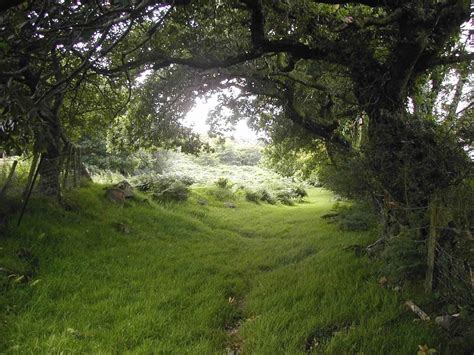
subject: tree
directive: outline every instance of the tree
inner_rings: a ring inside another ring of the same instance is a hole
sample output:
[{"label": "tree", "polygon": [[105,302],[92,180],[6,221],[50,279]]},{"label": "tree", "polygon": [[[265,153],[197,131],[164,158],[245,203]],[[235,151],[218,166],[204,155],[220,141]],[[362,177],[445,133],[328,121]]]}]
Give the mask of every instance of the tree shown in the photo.
[{"label": "tree", "polygon": [[[224,103],[254,118],[254,125],[275,132],[279,130],[302,131],[323,142],[330,159],[362,159],[375,198],[386,197],[403,205],[426,206],[435,191],[457,183],[466,175],[467,156],[454,137],[446,139],[434,122],[426,119],[418,111],[410,112],[408,98],[415,95],[421,78],[435,71],[438,66],[473,59],[472,55],[455,46],[461,24],[469,18],[469,2],[464,0],[424,1],[380,0],[261,1],[143,1],[129,2],[89,2],[78,5],[72,1],[61,2],[13,1],[4,6],[2,34],[6,71],[1,74],[5,99],[4,113],[15,128],[25,127],[25,133],[38,122],[34,141],[42,143],[41,137],[62,137],[59,115],[65,93],[80,86],[89,75],[130,79],[146,68],[156,73],[149,78],[164,87],[175,88],[161,93],[162,107],[182,107],[195,95],[230,87],[238,89],[237,94],[222,99]],[[43,148],[47,160],[53,161],[58,154],[58,144],[47,138]],[[354,126],[363,132],[363,141],[353,142]],[[34,115],[34,120],[24,121],[25,115]],[[7,93],[9,83],[17,86]],[[43,180],[49,175],[44,168]]]},{"label": "tree", "polygon": [[[456,137],[442,133],[434,121],[426,119],[419,111],[410,112],[408,100],[418,90],[420,80],[441,65],[473,58],[454,46],[460,25],[470,16],[466,1],[346,1],[282,2],[248,1],[214,4],[205,1],[189,3],[184,11],[176,10],[173,18],[152,41],[163,46],[143,52],[140,58],[126,62],[126,68],[132,68],[152,62],[155,69],[181,64],[180,71],[193,74],[175,74],[172,80],[208,90],[236,87],[240,93],[223,99],[224,104],[234,108],[237,114],[243,113],[254,118],[255,125],[276,133],[303,130],[325,143],[330,158],[362,159],[374,197],[407,206],[426,206],[434,192],[457,183],[467,174],[467,157]],[[178,50],[168,45],[170,36],[183,45]],[[353,135],[358,128],[358,141],[354,142]],[[212,44],[205,42],[210,38],[214,39]]]},{"label": "tree", "polygon": [[[150,22],[152,18],[159,23],[163,7],[169,7],[165,1],[123,3],[91,2],[79,4],[75,1],[9,1],[2,3],[0,18],[0,48],[2,52],[0,78],[0,129],[2,148],[8,150],[14,149],[21,152],[28,150],[43,154],[40,169],[41,189],[44,194],[60,198],[60,185],[59,180],[61,155],[72,143],[68,134],[85,123],[77,124],[86,116],[82,108],[78,112],[74,107],[75,101],[91,105],[107,91],[114,92],[118,81],[123,88],[127,82],[130,87],[133,76],[127,71],[109,81],[105,75],[98,76],[96,69],[104,65],[122,63],[125,54],[130,54],[137,44],[130,35],[132,28],[143,22]],[[94,119],[90,124],[99,127],[104,119]],[[124,107],[115,114],[123,112]]]}]

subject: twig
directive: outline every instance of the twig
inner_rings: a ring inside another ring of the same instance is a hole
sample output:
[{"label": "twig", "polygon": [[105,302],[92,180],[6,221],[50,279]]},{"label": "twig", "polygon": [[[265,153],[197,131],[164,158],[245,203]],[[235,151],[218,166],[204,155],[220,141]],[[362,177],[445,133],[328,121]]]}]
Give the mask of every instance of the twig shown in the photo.
[{"label": "twig", "polygon": [[410,300],[405,301],[405,305],[409,307],[413,312],[419,316],[421,320],[425,321],[429,321],[430,319],[430,317],[419,307]]}]

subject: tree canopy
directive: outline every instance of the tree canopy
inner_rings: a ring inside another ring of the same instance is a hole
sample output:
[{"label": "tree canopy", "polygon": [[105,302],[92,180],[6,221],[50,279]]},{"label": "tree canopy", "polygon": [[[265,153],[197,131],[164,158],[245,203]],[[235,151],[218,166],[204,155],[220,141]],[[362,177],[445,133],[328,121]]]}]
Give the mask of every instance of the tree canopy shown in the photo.
[{"label": "tree canopy", "polygon": [[[4,148],[33,149],[44,153],[45,161],[55,161],[76,130],[111,126],[118,115],[132,134],[131,143],[140,134],[140,144],[180,145],[192,149],[199,146],[195,138],[180,126],[179,119],[191,105],[196,96],[234,87],[234,94],[222,95],[222,104],[233,109],[234,117],[246,116],[251,118],[253,126],[270,132],[276,143],[293,136],[308,146],[321,147],[320,141],[333,164],[337,157],[362,161],[372,188],[400,202],[424,204],[433,191],[456,183],[465,175],[466,155],[463,148],[468,142],[449,134],[447,139],[434,118],[422,113],[419,92],[435,87],[439,77],[439,68],[472,59],[472,55],[459,45],[460,25],[469,19],[469,2],[462,0],[427,1],[377,0],[343,1],[333,0],[311,1],[218,1],[220,0],[143,1],[7,1],[2,5],[0,33],[1,64],[0,83],[2,113],[0,128]],[[135,79],[146,70],[151,71],[142,87],[136,92]],[[58,166],[41,174],[57,176]],[[413,197],[407,201],[408,190]],[[94,108],[87,114],[87,106]]]}]

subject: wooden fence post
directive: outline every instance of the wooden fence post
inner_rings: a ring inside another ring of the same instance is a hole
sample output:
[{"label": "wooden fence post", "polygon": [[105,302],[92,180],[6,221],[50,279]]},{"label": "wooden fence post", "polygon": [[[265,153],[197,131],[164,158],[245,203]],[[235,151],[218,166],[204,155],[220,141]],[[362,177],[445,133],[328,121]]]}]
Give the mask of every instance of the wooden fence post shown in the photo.
[{"label": "wooden fence post", "polygon": [[77,159],[78,161],[78,154],[76,146],[74,149],[74,172],[73,170],[74,187],[75,189],[78,185],[78,164]]},{"label": "wooden fence post", "polygon": [[69,171],[70,162],[70,158],[72,153],[72,145],[69,145],[67,150],[67,154],[66,161],[65,170],[63,178],[63,188],[65,189],[67,188],[66,183],[67,185],[67,179]]},{"label": "wooden fence post", "polygon": [[34,154],[33,157],[30,169],[28,176],[27,183],[23,192],[22,196],[23,200],[25,200],[29,190],[29,188],[32,182],[34,174],[35,174],[38,162],[39,156],[39,154]]},{"label": "wooden fence post", "polygon": [[427,245],[427,268],[425,280],[425,291],[430,293],[433,289],[433,280],[434,274],[435,258],[436,246],[438,235],[439,215],[438,200],[435,196],[431,203],[430,214],[430,223],[428,240]]},{"label": "wooden fence post", "polygon": [[30,198],[32,191],[40,170],[43,159],[43,155],[41,155],[32,180],[28,190],[28,192],[24,201],[20,216],[17,223],[17,227],[19,227],[26,209],[26,207]]}]

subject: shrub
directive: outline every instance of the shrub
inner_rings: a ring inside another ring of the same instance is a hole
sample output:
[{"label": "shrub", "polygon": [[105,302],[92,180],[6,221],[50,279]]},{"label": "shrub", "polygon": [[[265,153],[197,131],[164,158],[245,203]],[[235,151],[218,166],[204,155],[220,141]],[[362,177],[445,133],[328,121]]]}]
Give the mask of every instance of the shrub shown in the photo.
[{"label": "shrub", "polygon": [[232,190],[228,188],[224,188],[217,186],[209,189],[209,194],[213,196],[218,200],[223,201],[230,200],[234,200],[236,196]]},{"label": "shrub", "polygon": [[159,193],[165,190],[170,188],[174,184],[178,182],[182,184],[187,187],[194,184],[194,179],[188,176],[158,175],[149,174],[147,175],[142,175],[136,178],[134,181],[137,189],[144,192],[148,192]]},{"label": "shrub", "polygon": [[220,188],[226,189],[224,188],[230,188],[232,184],[228,178],[221,177],[214,183]]},{"label": "shrub", "polygon": [[186,201],[189,196],[189,189],[187,185],[180,181],[175,181],[167,188],[159,192],[153,194],[153,196],[157,199],[161,201],[172,201],[179,202]]},{"label": "shrub", "polygon": [[338,219],[338,223],[339,227],[343,230],[350,231],[358,231],[367,230],[376,225],[376,217],[372,209],[368,206],[361,204],[355,204],[350,206],[341,206],[337,207],[337,211],[339,214]]},{"label": "shrub", "polygon": [[311,186],[316,187],[322,187],[322,183],[320,181],[317,173],[316,172],[312,172],[309,176],[305,181],[305,182]]},{"label": "shrub", "polygon": [[368,169],[364,161],[357,159],[347,159],[340,162],[337,167],[331,164],[322,164],[319,170],[319,182],[326,188],[345,198],[361,200],[367,200],[369,193],[373,188],[367,182],[371,180],[367,175]]},{"label": "shrub", "polygon": [[418,237],[414,231],[407,231],[402,230],[396,237],[391,238],[383,252],[384,266],[381,271],[391,280],[396,283],[402,282],[405,280],[420,280],[424,277],[426,270],[426,244],[417,241]]},{"label": "shrub", "polygon": [[176,179],[184,184],[184,185],[189,186],[193,185],[196,182],[194,178],[189,176],[176,176]]},{"label": "shrub", "polygon": [[296,186],[292,188],[291,189],[291,193],[296,197],[294,198],[299,198],[301,199],[307,196],[308,196],[307,191],[301,186]]},{"label": "shrub", "polygon": [[136,188],[141,191],[146,192],[154,192],[158,193],[166,189],[171,186],[171,185],[175,180],[168,177],[158,175],[154,175],[150,174],[151,175],[144,175],[140,176],[135,180]]},{"label": "shrub", "polygon": [[260,199],[262,202],[266,202],[270,204],[276,204],[277,202],[277,201],[273,195],[265,189],[263,189],[259,191]]},{"label": "shrub", "polygon": [[251,202],[258,203],[261,198],[261,197],[257,192],[250,190],[245,190],[245,197],[247,201]]},{"label": "shrub", "polygon": [[293,200],[294,196],[291,190],[281,190],[276,192],[276,199],[281,203],[285,205],[294,205],[294,201]]}]

